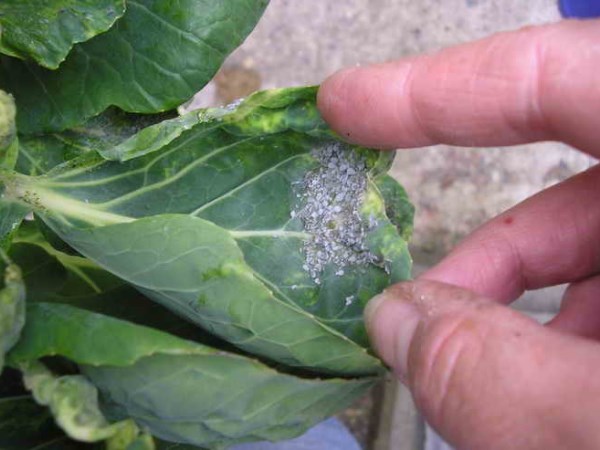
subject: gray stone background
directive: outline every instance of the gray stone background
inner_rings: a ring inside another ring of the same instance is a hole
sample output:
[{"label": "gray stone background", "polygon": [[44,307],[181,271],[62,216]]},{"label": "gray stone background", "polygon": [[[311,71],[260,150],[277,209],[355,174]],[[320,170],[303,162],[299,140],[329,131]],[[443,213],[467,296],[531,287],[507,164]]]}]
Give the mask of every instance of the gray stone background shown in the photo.
[{"label": "gray stone background", "polygon": [[[434,50],[486,36],[495,32],[560,20],[555,0],[272,0],[265,15],[251,36],[227,61],[221,72],[193,101],[193,106],[209,106],[228,103],[257,89],[321,83],[326,76],[343,67],[383,61]],[[441,146],[398,151],[392,173],[407,189],[417,209],[414,238],[412,247],[417,267],[421,269],[437,261],[464,236],[488,219],[533,194],[595,164],[594,159],[558,143],[542,143],[506,148],[470,149]],[[374,447],[378,449],[442,449],[444,444],[422,425],[405,390],[391,382],[385,390],[382,420]],[[558,288],[529,294],[519,304],[540,320],[546,320],[557,308],[562,290]]]}]

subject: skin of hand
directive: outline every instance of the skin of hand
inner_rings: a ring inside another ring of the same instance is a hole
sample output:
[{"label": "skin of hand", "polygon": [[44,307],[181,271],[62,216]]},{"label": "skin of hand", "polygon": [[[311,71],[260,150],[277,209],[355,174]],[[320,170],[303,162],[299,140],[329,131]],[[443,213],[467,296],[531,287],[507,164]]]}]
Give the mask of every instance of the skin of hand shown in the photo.
[{"label": "skin of hand", "polygon": [[[394,285],[369,303],[366,312],[367,326],[375,349],[412,392],[415,402],[429,423],[449,442],[459,449],[600,449],[600,202],[600,166],[596,166],[538,194],[480,227],[439,264],[414,281]],[[563,22],[506,33],[429,55],[338,72],[324,82],[318,96],[319,107],[328,124],[352,142],[382,149],[423,146],[441,143],[462,146],[502,146],[546,140],[562,141],[598,158],[600,154],[600,20]],[[557,317],[544,326],[506,307],[526,290],[562,283],[570,283]]]}]

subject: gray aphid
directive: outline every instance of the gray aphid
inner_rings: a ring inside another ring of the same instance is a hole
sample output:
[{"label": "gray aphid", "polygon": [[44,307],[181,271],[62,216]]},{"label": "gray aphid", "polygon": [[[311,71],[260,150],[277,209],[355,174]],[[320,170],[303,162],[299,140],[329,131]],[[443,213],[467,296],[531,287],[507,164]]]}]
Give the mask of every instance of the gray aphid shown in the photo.
[{"label": "gray aphid", "polygon": [[298,189],[301,207],[291,213],[292,218],[297,217],[301,219],[305,230],[313,237],[306,241],[304,247],[305,262],[303,268],[318,285],[320,281],[319,277],[326,265],[333,264],[336,268],[336,275],[345,273],[340,269],[350,265],[367,265],[377,260],[367,249],[365,243],[366,234],[373,222],[363,221],[359,209],[368,185],[365,160],[356,152],[338,143],[334,143],[313,150],[312,155],[320,162],[320,166],[307,174]]}]

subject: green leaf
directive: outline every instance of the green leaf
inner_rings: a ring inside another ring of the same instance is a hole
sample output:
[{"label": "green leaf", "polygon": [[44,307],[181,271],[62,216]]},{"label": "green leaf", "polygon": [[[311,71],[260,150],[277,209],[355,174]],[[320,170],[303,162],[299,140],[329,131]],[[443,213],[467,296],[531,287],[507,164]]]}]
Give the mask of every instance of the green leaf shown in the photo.
[{"label": "green leaf", "polygon": [[[7,173],[15,167],[17,161],[19,149],[15,123],[16,111],[15,105],[12,96],[0,90],[0,172]],[[23,219],[31,209],[19,202],[14,202],[5,199],[6,195],[6,186],[0,180],[0,251],[8,249],[13,236]]]},{"label": "green leaf", "polygon": [[0,89],[0,171],[2,168],[9,169],[13,169],[16,163],[18,155],[18,142],[16,132],[16,126],[15,122],[16,114],[16,109],[13,97]]},{"label": "green leaf", "polygon": [[17,365],[47,355],[59,355],[81,364],[84,374],[103,392],[112,415],[131,417],[162,439],[212,448],[252,440],[275,440],[296,436],[334,412],[346,406],[373,385],[375,379],[311,379],[281,373],[251,359],[214,349],[138,325],[61,304],[34,303],[28,306],[28,319],[23,338],[11,353],[11,364]]},{"label": "green leaf", "polygon": [[34,222],[35,226],[39,231],[40,236],[39,239],[43,239],[49,246],[58,251],[62,253],[66,253],[68,255],[81,256],[71,247],[66,243],[51,229],[42,221],[37,218],[36,217]]},{"label": "green leaf", "polygon": [[2,31],[0,38],[0,51],[6,54],[23,58],[30,58],[46,68],[56,69],[65,58],[74,44],[86,41],[110,28],[125,11],[125,0],[3,0],[0,4],[0,24]]},{"label": "green leaf", "polygon": [[413,230],[413,224],[415,209],[410,201],[406,192],[400,184],[389,175],[384,175],[376,178],[375,182],[385,201],[387,215],[391,221],[397,228],[401,236],[408,242],[411,238]]},{"label": "green leaf", "polygon": [[[406,243],[387,216],[381,192],[368,177],[377,177],[389,164],[389,154],[344,146],[339,158],[362,158],[366,167],[365,190],[348,202],[356,207],[355,225],[364,231],[364,245],[371,255],[374,263],[327,263],[317,277],[304,268],[307,262],[306,245],[315,237],[294,214],[308,197],[298,191],[307,176],[323,166],[313,151],[337,144],[315,108],[316,88],[295,88],[256,93],[236,108],[200,111],[198,124],[169,136],[177,136],[160,149],[135,146],[136,157],[124,162],[111,162],[89,153],[39,178],[15,177],[11,189],[27,201],[27,194],[35,196],[39,214],[67,243],[114,274],[139,288],[148,296],[243,349],[292,366],[342,374],[366,374],[381,370],[379,362],[365,352],[368,342],[361,315],[366,302],[392,282],[409,278],[411,262]],[[128,152],[115,154],[115,158],[128,159]],[[130,142],[144,142],[136,136]]]},{"label": "green leaf", "polygon": [[0,199],[0,250],[7,250],[15,234],[26,215],[30,212],[31,208],[19,202],[11,202]]},{"label": "green leaf", "polygon": [[[25,321],[25,291],[21,273],[19,267],[13,263],[7,260],[4,270],[4,285],[0,292],[0,372],[4,365],[4,356],[19,340]],[[0,257],[6,258],[5,253],[0,249]]]},{"label": "green leaf", "polygon": [[168,332],[174,335],[224,349],[234,349],[234,347],[206,333],[191,323],[176,316],[157,303],[150,301],[136,290],[118,278],[96,265],[88,259],[63,253],[50,246],[43,238],[39,231],[28,225],[20,230],[10,250],[10,256],[23,270],[28,302],[52,302],[73,305],[87,310],[104,314]]},{"label": "green leaf", "polygon": [[[199,337],[201,333],[196,327],[179,319],[155,303],[150,302],[120,280],[96,266],[88,260],[57,252],[48,245],[33,225],[29,224],[20,230],[11,249],[11,258],[23,264],[24,280],[28,290],[28,302],[47,301],[76,304],[88,310],[112,314],[117,317],[138,321],[146,325],[155,326],[192,338]],[[0,379],[0,448],[7,450],[19,450],[38,446],[58,450],[83,449],[81,450],[105,449],[105,445],[90,445],[71,440],[54,424],[53,416],[48,409],[38,405],[21,385],[20,376],[15,369],[6,368]],[[68,273],[67,281],[62,277],[48,277],[45,291],[36,288],[40,281],[36,274],[44,276],[44,272],[37,271],[36,267],[50,267],[57,264],[63,264]],[[160,450],[174,449],[189,450],[198,448],[183,445],[157,441],[156,448]],[[35,253],[35,258],[27,257],[31,253]],[[148,445],[142,440],[139,445]],[[134,450],[131,446],[127,450]],[[206,340],[206,336],[200,336]]]},{"label": "green leaf", "polygon": [[[149,303],[132,289],[103,281],[98,268],[92,273],[89,260],[58,253],[41,240],[41,235],[29,229],[22,229],[11,249],[13,258],[34,251],[27,247],[36,245],[47,253],[37,253],[36,258],[23,261],[23,272],[31,272],[30,267],[36,264],[49,265],[53,260],[66,262],[65,269],[72,271],[75,277],[80,270],[86,270],[86,278],[92,280],[96,288],[92,288],[90,284],[65,283],[55,276],[56,287],[47,289],[55,294],[43,296],[43,292],[29,297],[28,301],[37,302],[44,298],[48,301],[67,303],[88,310],[84,311],[59,305],[37,304],[29,306],[28,325],[18,347],[10,354],[15,363],[39,358],[47,354],[61,354],[73,360],[102,365],[108,362],[126,367],[138,357],[149,359],[161,352],[183,356],[182,349],[194,353],[198,352],[198,346],[148,328],[150,326],[204,342],[210,341],[197,328],[165,311],[158,305]],[[180,440],[198,439],[198,432],[191,432],[203,428],[204,416],[200,415],[197,424],[168,423],[161,428],[172,426]],[[290,435],[299,433],[311,424],[293,421],[297,416],[290,410],[284,426]],[[358,396],[363,389],[354,388],[352,383],[347,383],[347,391],[340,392],[338,401]],[[188,449],[193,447],[157,442],[157,449]],[[257,420],[269,420],[259,428],[275,428],[281,426],[280,418],[276,423],[264,415]],[[258,363],[231,354],[236,361],[245,361],[253,367],[262,367],[271,374],[273,369],[267,369]],[[142,327],[107,318],[106,314],[147,325]],[[222,351],[224,345],[213,340],[213,344],[219,346],[220,351],[216,352],[206,347],[201,347],[221,357],[229,354]],[[187,380],[189,387],[197,396],[201,383],[196,386]],[[201,435],[200,439],[215,439],[215,434],[207,433]],[[272,408],[283,408],[284,399],[277,401]],[[234,439],[242,441],[252,437],[240,435]],[[211,380],[210,396],[214,395],[213,389],[218,389]],[[288,381],[297,377],[280,374]],[[87,311],[100,311],[104,315],[94,315]],[[343,380],[337,380],[338,388],[342,390]],[[145,377],[152,378],[152,373],[144,370]],[[268,392],[269,382],[265,382],[265,396]],[[25,282],[35,284],[36,280],[31,278]],[[120,374],[114,374],[115,380],[120,381]],[[300,384],[309,390],[304,392],[310,396],[310,390],[306,385]],[[173,362],[175,368],[179,364],[179,358]],[[294,403],[289,403],[286,408],[294,408]],[[229,394],[229,388],[225,388],[224,396]],[[244,374],[242,384],[247,382]],[[317,395],[327,390],[318,390]],[[172,384],[180,383],[178,378]],[[289,389],[294,388],[290,382]]]},{"label": "green leaf", "polygon": [[41,175],[55,167],[85,153],[81,148],[71,146],[66,143],[58,136],[53,135],[25,136],[21,135],[19,139],[19,153],[15,168],[18,172],[32,176]]},{"label": "green leaf", "polygon": [[6,396],[0,399],[0,447],[4,450],[14,450],[31,449],[41,446],[57,450],[71,447],[63,446],[67,438],[59,429],[55,427],[50,413],[42,408],[28,395]]},{"label": "green leaf", "polygon": [[379,363],[362,349],[343,336],[315,320],[313,316],[275,297],[257,278],[252,269],[245,264],[243,254],[227,231],[199,218],[180,215],[160,215],[127,223],[88,229],[58,229],[59,234],[68,233],[68,241],[83,254],[87,255],[122,278],[138,287],[148,296],[247,351],[290,365],[335,372],[342,374],[357,374],[374,373],[380,369]]},{"label": "green leaf", "polygon": [[233,134],[243,136],[259,136],[291,130],[322,138],[335,136],[322,119],[315,104],[315,97],[318,87],[306,87],[275,89],[257,92],[252,95],[235,107],[210,109],[199,113],[207,120],[221,120],[225,123],[227,131]]},{"label": "green leaf", "polygon": [[327,417],[348,406],[374,385],[374,380],[369,378],[349,380],[333,379],[312,380],[289,376],[223,355],[208,357],[197,356],[184,358],[173,355],[158,355],[143,360],[129,368],[103,366],[99,368],[87,367],[83,370],[106,395],[113,405],[113,411],[134,417],[161,439],[212,448],[222,448],[235,443],[266,440],[275,441],[296,437]]},{"label": "green leaf", "polygon": [[[39,236],[33,237],[25,236],[20,232],[10,250],[10,258],[22,267],[23,276],[27,291],[28,302],[53,301],[69,303],[81,301],[86,297],[104,294],[127,285],[124,281],[105,271],[91,261],[82,257],[64,253],[57,250]],[[132,287],[128,289],[133,293],[137,292]]]},{"label": "green leaf", "polygon": [[[188,130],[198,123],[200,119],[198,113],[192,112],[185,115],[153,124],[130,135],[126,139],[124,135],[122,141],[111,145],[107,145],[107,139],[103,138],[101,142],[97,142],[91,147],[96,151],[101,154],[104,158],[112,160],[125,161],[157,151],[177,138],[184,132]],[[114,126],[105,130],[105,133],[114,136]]]},{"label": "green leaf", "polygon": [[22,277],[26,287],[28,299],[49,296],[60,290],[66,282],[67,278],[67,271],[59,261],[47,254],[44,249],[36,245],[21,243],[17,242],[11,246],[10,253],[10,257],[22,270]]},{"label": "green leaf", "polygon": [[11,368],[5,368],[0,377],[0,448],[8,450],[20,450],[24,448],[33,448],[41,442],[54,440],[61,433],[54,425],[50,413],[37,405],[23,387],[21,373]]},{"label": "green leaf", "polygon": [[[106,450],[104,443],[89,444],[70,439],[56,426],[52,415],[48,409],[37,404],[30,394],[26,393],[23,388],[19,387],[10,390],[2,389],[0,393],[0,447],[4,450],[42,449],[47,450]],[[156,450],[198,450],[198,447],[155,440]],[[0,379],[0,386],[4,387],[21,375],[14,369],[7,369]],[[144,439],[148,439],[149,435],[144,435]],[[127,450],[134,450],[131,445]],[[9,380],[7,372],[11,372]],[[148,447],[140,447],[144,449]]]},{"label": "green leaf", "polygon": [[41,68],[29,62],[7,57],[0,59],[0,87],[9,89],[16,98],[19,109],[18,126],[20,132],[25,134],[62,130],[75,126],[113,105],[130,112],[154,113],[173,109],[191,97],[211,79],[227,55],[241,43],[253,28],[267,5],[268,0],[184,0],[176,2],[169,0],[127,0],[127,13],[108,31],[75,47],[57,70],[52,71]]},{"label": "green leaf", "polygon": [[6,149],[16,135],[16,126],[15,122],[16,114],[16,108],[13,97],[0,89],[0,150]]},{"label": "green leaf", "polygon": [[[93,444],[72,440],[57,426],[49,409],[38,405],[22,384],[22,377],[20,372],[14,369],[7,368],[3,373],[0,379],[0,447],[4,450],[42,449],[47,450],[107,450],[104,443]],[[190,450],[197,449],[197,447],[180,446],[159,441],[155,443],[157,450],[167,450],[173,448],[184,450]],[[150,438],[146,433],[140,443],[145,444]],[[126,450],[135,450],[131,444]],[[135,449],[148,449],[149,447],[142,446]]]},{"label": "green leaf", "polygon": [[[185,341],[160,331],[139,326],[126,326],[126,322],[113,319],[65,305],[44,303],[29,304],[28,309],[29,317],[21,340],[10,354],[10,364],[17,366],[21,363],[39,359],[45,356],[58,354],[78,363],[98,366],[103,365],[127,366],[132,364],[141,358],[158,353],[176,354],[181,352],[207,354],[213,352],[189,341]],[[135,343],[130,345],[125,342]]]},{"label": "green leaf", "polygon": [[42,363],[35,361],[29,361],[18,365],[23,374],[24,386],[32,392],[33,397],[37,403],[43,406],[48,406],[57,424],[70,438],[83,442],[94,442],[107,441],[107,450],[127,450],[134,448],[149,450],[154,450],[152,439],[140,432],[136,424],[131,420],[124,420],[120,422],[110,424],[99,409],[97,389],[84,376],[76,375],[54,376]]},{"label": "green leaf", "polygon": [[157,149],[171,141],[198,119],[196,114],[174,118],[172,113],[145,115],[126,113],[114,107],[90,119],[80,126],[58,133],[21,136],[21,147],[16,167],[18,172],[29,175],[42,175],[54,168],[84,154],[98,152],[108,158],[113,154],[134,154],[139,150],[147,153],[147,148]]}]

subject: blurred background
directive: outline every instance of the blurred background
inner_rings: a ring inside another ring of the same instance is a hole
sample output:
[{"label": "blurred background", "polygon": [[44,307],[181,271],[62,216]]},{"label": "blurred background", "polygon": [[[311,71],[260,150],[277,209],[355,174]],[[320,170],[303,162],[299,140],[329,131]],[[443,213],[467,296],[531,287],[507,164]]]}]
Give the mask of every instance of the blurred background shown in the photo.
[{"label": "blurred background", "polygon": [[[192,108],[227,104],[258,89],[320,83],[326,76],[343,67],[383,61],[435,50],[486,36],[496,32],[560,20],[556,0],[340,0],[336,1],[310,0],[272,0],[265,15],[247,41],[230,57],[214,80],[194,98]],[[398,151],[392,173],[406,188],[416,207],[416,222],[412,248],[417,272],[436,262],[464,236],[488,219],[535,193],[595,164],[591,158],[557,142],[504,148],[460,148],[441,146]],[[443,449],[447,447],[420,419],[407,392],[393,380],[389,381],[341,416],[366,449],[389,450]],[[563,288],[557,287],[527,294],[515,306],[544,322],[557,310]]]}]

